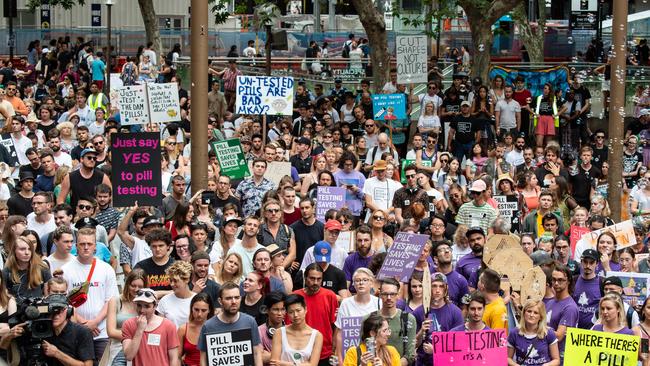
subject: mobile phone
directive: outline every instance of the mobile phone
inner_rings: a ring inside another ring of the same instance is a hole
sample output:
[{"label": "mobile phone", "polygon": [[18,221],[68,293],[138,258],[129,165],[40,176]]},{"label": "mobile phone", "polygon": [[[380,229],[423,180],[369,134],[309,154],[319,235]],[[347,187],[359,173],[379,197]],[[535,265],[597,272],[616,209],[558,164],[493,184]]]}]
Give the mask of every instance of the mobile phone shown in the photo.
[{"label": "mobile phone", "polygon": [[205,205],[209,205],[215,198],[215,193],[212,191],[205,191],[201,193],[201,203]]}]

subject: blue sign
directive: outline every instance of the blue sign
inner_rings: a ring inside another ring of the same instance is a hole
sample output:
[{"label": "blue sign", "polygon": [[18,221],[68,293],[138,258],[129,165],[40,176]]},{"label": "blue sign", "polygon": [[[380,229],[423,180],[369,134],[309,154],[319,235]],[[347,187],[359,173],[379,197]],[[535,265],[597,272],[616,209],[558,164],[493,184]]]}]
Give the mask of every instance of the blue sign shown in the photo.
[{"label": "blue sign", "polygon": [[101,4],[91,4],[91,26],[94,27],[101,27]]},{"label": "blue sign", "polygon": [[407,119],[406,110],[406,98],[404,94],[372,94],[374,118],[374,120],[380,120],[389,121],[399,119]]}]

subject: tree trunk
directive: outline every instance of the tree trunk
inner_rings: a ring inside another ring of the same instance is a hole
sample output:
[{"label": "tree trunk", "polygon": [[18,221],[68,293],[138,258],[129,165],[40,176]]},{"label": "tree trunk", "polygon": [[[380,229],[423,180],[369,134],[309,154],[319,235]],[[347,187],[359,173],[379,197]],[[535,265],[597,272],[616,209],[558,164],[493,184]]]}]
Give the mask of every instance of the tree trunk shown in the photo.
[{"label": "tree trunk", "polygon": [[[158,19],[156,15],[153,3],[153,0],[138,0],[139,5],[145,28],[147,42],[153,42],[153,48],[158,56],[159,57],[163,54],[162,45],[159,29],[158,23]],[[159,59],[154,61],[158,63]]]},{"label": "tree trunk", "polygon": [[376,90],[380,90],[389,78],[390,66],[390,54],[388,50],[387,33],[383,16],[374,6],[372,1],[364,0],[352,0],[351,2],[358,14],[361,22],[368,37],[369,43],[372,47],[370,55],[372,66],[373,76],[373,80]]},{"label": "tree trunk", "polygon": [[540,64],[544,62],[544,31],[546,19],[545,12],[544,1],[538,0],[539,9],[538,25],[536,29],[532,28],[529,22],[525,4],[523,3],[516,7],[513,13],[513,18],[518,26],[520,31],[520,36],[526,48],[531,62]]}]

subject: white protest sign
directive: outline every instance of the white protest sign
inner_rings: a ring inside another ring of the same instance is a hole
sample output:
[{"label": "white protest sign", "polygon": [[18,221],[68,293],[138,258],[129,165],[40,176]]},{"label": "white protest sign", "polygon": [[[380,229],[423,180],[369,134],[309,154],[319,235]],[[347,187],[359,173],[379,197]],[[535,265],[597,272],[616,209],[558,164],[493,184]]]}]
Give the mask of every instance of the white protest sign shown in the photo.
[{"label": "white protest sign", "polygon": [[208,365],[213,366],[246,366],[254,364],[253,351],[251,337],[252,337],[251,330],[243,329],[225,333],[206,334],[206,345]]},{"label": "white protest sign", "polygon": [[401,84],[412,83],[423,83],[427,82],[427,35],[412,35],[410,36],[397,36],[396,39],[397,78],[397,82]]},{"label": "white protest sign", "polygon": [[636,245],[636,238],[634,232],[634,228],[631,220],[627,220],[601,229],[589,232],[583,235],[576,245],[576,248],[588,248],[590,247],[596,249],[597,240],[599,235],[603,232],[610,232],[615,236],[617,244],[616,250],[631,246]]},{"label": "white protest sign", "polygon": [[180,104],[178,90],[178,85],[175,83],[166,83],[162,84],[154,83],[147,83],[147,90],[151,121],[160,123],[180,121],[181,120],[180,111]]},{"label": "white protest sign", "polygon": [[120,112],[121,124],[124,125],[145,124],[150,122],[150,119],[145,87],[144,85],[134,85],[132,86],[124,86],[116,89],[118,96],[118,100]]},{"label": "white protest sign", "polygon": [[236,113],[240,114],[271,115],[293,115],[293,95],[294,79],[290,77],[256,76],[237,76],[236,103]]}]

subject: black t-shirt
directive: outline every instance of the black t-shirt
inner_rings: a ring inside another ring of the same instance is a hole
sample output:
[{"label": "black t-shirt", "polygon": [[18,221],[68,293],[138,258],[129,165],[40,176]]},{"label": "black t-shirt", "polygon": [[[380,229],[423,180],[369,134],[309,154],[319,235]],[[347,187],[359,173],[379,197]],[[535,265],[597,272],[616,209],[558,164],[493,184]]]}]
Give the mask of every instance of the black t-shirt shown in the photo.
[{"label": "black t-shirt", "polygon": [[25,173],[26,172],[30,172],[35,177],[36,177],[43,174],[44,172],[43,166],[41,164],[38,169],[33,168],[31,164],[28,164],[20,166],[19,171],[19,175],[21,175]]},{"label": "black t-shirt", "polygon": [[466,144],[471,142],[475,140],[475,132],[481,130],[480,122],[472,117],[465,117],[461,115],[454,118],[451,123],[450,128],[455,130],[454,140],[461,144]]},{"label": "black t-shirt", "polygon": [[[210,298],[215,308],[219,308],[220,306],[219,302],[218,301],[218,293],[220,289],[220,285],[218,284],[214,281],[210,279],[206,279],[206,283],[205,288],[200,292],[202,293],[206,293]],[[189,287],[191,291],[193,288],[193,284],[190,280]]]},{"label": "black t-shirt", "polygon": [[324,234],[324,224],[316,219],[314,224],[310,226],[306,225],[303,220],[299,220],[290,225],[291,229],[294,231],[296,244],[296,261],[300,263],[302,262],[307,249],[314,245],[317,241],[323,240]]},{"label": "black t-shirt", "polygon": [[[538,181],[540,187],[544,187],[544,177],[549,174],[553,174],[551,171],[546,168],[545,164],[540,166],[535,170],[535,174]],[[569,179],[569,175],[566,169],[562,168],[560,170],[560,176],[564,177],[567,181],[568,183]]]},{"label": "black t-shirt", "polygon": [[630,123],[626,129],[626,135],[629,130],[631,133],[631,135],[637,135],[643,130],[647,128],[648,128],[648,124],[644,124],[642,123],[637,119],[636,119]]},{"label": "black t-shirt", "polygon": [[174,259],[170,257],[167,263],[161,266],[160,266],[153,261],[153,258],[149,258],[138,262],[134,268],[138,268],[142,269],[146,273],[147,279],[148,287],[156,291],[162,291],[171,290],[171,287],[168,275],[165,273],[166,269],[174,263]]},{"label": "black t-shirt", "polygon": [[301,159],[300,155],[296,153],[296,155],[291,156],[290,161],[291,165],[296,168],[299,174],[306,174],[310,173],[311,169],[312,162],[312,158],[310,155],[309,157],[305,159]]},{"label": "black t-shirt", "polygon": [[591,168],[587,171],[582,168],[582,166],[578,166],[578,174],[570,177],[570,183],[572,184],[573,192],[573,196],[580,205],[587,207],[589,207],[584,204],[590,201],[590,194],[591,188],[593,184],[593,180],[601,176],[601,172],[599,168],[598,168],[592,164]]},{"label": "black t-shirt", "polygon": [[[461,100],[457,98],[453,101],[449,98],[444,98],[442,105],[446,112],[459,112],[460,110],[460,106]],[[454,119],[452,118],[454,117],[443,117],[442,120],[444,122],[448,122]]]},{"label": "black t-shirt", "polygon": [[[580,88],[576,89],[572,88],[575,92],[575,99],[579,102],[582,107],[584,107],[586,103],[586,101],[591,99],[591,95],[588,89],[583,86],[585,85],[581,85]],[[587,113],[588,109],[587,111],[584,113]]]},{"label": "black t-shirt", "polygon": [[[629,154],[625,151],[623,153],[623,173],[629,173],[635,171],[638,163],[643,161],[643,157],[640,153],[636,152]],[[631,177],[625,177],[625,181],[628,188],[633,188],[636,184],[637,179],[638,181],[638,175]]]},{"label": "black t-shirt", "polygon": [[600,169],[602,169],[602,166],[603,162],[607,161],[608,157],[608,150],[606,146],[604,144],[603,148],[600,148],[600,149],[595,146],[591,147],[593,148],[593,155],[592,164],[596,166]]},{"label": "black t-shirt", "polygon": [[323,275],[322,287],[331,290],[336,294],[341,290],[347,289],[347,283],[345,273],[341,270],[330,264],[324,272]]},{"label": "black t-shirt", "polygon": [[21,215],[25,217],[33,211],[31,201],[32,203],[32,198],[26,198],[21,195],[17,193],[12,195],[7,202],[8,210],[10,215]]},{"label": "black t-shirt", "polygon": [[234,204],[237,208],[239,217],[242,217],[243,215],[240,202],[237,198],[231,195],[226,199],[222,199],[215,195],[215,197],[211,200],[212,206],[215,210],[215,225],[220,228],[223,218],[223,213],[222,209],[226,204],[230,203]]},{"label": "black t-shirt", "polygon": [[[548,115],[552,116],[554,114],[553,103],[547,98],[542,98],[539,102],[539,115]],[[533,111],[537,112],[538,108],[537,110],[538,97],[534,98],[533,99],[533,104],[531,108]],[[556,106],[558,105],[556,101]],[[559,112],[559,107],[558,110]]]},{"label": "black t-shirt", "polygon": [[241,300],[240,311],[253,317],[258,325],[261,325],[265,323],[267,319],[267,314],[260,309],[264,303],[264,296],[262,296],[255,304],[251,305],[247,305],[244,296]]},{"label": "black t-shirt", "polygon": [[[58,348],[60,351],[76,360],[80,361],[95,360],[95,354],[92,332],[86,327],[72,322],[69,320],[58,336],[50,337],[47,341]],[[52,366],[65,365],[54,358],[46,357],[47,365]]]}]

